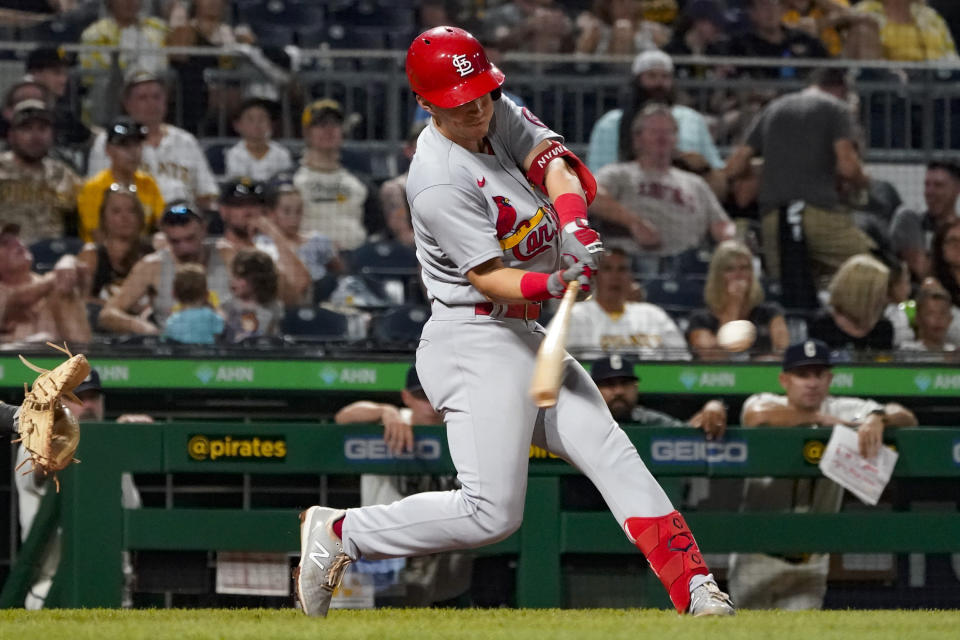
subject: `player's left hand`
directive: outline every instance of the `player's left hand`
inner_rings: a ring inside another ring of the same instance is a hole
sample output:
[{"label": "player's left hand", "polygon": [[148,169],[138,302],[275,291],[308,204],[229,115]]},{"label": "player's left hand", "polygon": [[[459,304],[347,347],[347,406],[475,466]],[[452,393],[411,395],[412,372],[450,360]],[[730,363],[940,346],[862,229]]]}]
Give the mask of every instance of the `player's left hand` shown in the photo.
[{"label": "player's left hand", "polygon": [[857,431],[859,452],[865,458],[870,459],[876,456],[882,444],[884,425],[882,416],[875,414],[871,414],[858,426]]}]

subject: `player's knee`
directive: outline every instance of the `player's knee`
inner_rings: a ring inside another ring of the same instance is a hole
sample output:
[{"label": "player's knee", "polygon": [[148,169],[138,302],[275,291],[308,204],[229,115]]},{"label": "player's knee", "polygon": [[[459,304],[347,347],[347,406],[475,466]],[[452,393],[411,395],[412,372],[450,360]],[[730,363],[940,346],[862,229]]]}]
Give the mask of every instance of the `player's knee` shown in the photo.
[{"label": "player's knee", "polygon": [[508,537],[519,529],[522,522],[523,513],[521,509],[500,509],[484,513],[478,513],[478,523],[482,532],[483,540],[482,544],[492,544]]}]

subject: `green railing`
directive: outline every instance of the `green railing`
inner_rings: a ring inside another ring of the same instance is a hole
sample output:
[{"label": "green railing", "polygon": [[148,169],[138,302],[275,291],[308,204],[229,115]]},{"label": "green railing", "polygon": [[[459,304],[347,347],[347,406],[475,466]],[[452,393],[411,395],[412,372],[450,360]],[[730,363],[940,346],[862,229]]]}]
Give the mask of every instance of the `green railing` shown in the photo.
[{"label": "green railing", "polygon": [[[50,601],[66,607],[116,607],[121,603],[121,549],[278,551],[296,553],[299,548],[297,511],[270,509],[122,509],[120,505],[120,475],[123,471],[150,473],[247,473],[258,474],[449,473],[452,469],[442,427],[417,427],[417,457],[406,460],[390,459],[382,445],[380,428],[303,424],[276,425],[212,424],[124,425],[105,423],[86,425],[78,457],[84,461],[63,473],[60,510],[64,536],[63,558]],[[960,513],[928,512],[882,512],[878,510],[833,514],[714,513],[690,512],[687,517],[704,552],[960,552]],[[636,553],[609,513],[563,511],[560,507],[560,476],[576,472],[562,460],[531,459],[524,525],[492,551],[518,554],[517,606],[554,607],[562,603],[561,556],[566,553]],[[755,476],[808,477],[820,475],[814,461],[830,433],[823,429],[730,429],[723,443],[708,443],[691,429],[625,428],[655,476],[751,477]],[[887,439],[901,454],[894,474],[899,477],[960,477],[960,429],[890,429]]]},{"label": "green railing", "polygon": [[[251,391],[286,392],[384,392],[401,390],[410,361],[391,361],[354,359],[218,358],[179,357],[157,358],[129,357],[101,357],[94,352],[90,357],[92,365],[99,371],[105,390],[130,392],[177,390],[201,393]],[[653,394],[747,395],[763,391],[782,392],[777,382],[778,363],[732,363],[714,364],[652,362],[638,364],[635,371],[640,378],[643,392]],[[839,395],[932,398],[951,398],[960,393],[960,370],[954,367],[907,363],[835,366],[832,391]],[[0,389],[18,390],[35,376],[14,357],[4,355],[0,360]],[[42,367],[53,367],[63,359],[42,355],[29,358]]]}]

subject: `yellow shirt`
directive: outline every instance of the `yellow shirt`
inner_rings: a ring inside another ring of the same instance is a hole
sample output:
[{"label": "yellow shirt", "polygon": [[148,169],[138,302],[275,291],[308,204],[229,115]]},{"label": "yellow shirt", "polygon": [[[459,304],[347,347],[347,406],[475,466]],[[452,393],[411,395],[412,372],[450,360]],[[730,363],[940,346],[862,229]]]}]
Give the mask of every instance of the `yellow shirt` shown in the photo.
[{"label": "yellow shirt", "polygon": [[956,58],[957,54],[955,44],[945,21],[936,10],[918,2],[914,2],[910,9],[913,20],[910,24],[894,22],[887,18],[882,2],[878,0],[865,0],[854,6],[855,10],[876,16],[880,23],[880,35],[885,59],[905,61],[929,61]]},{"label": "yellow shirt", "polygon": [[[838,57],[843,52],[843,42],[842,38],[835,28],[829,27],[821,30],[819,34],[819,38],[825,46],[831,57]],[[796,9],[791,9],[784,11],[782,18],[783,24],[789,27],[793,27],[799,22],[802,17],[808,17],[818,21],[824,17],[823,11],[818,6],[812,6],[812,8],[802,15]],[[836,0],[837,3],[845,7],[849,7],[849,0]]]},{"label": "yellow shirt", "polygon": [[[99,228],[101,207],[105,191],[116,181],[110,168],[106,168],[85,182],[77,198],[79,221],[79,235],[85,241],[94,242],[93,232]],[[134,173],[134,183],[137,189],[137,196],[143,206],[145,217],[144,235],[148,234],[157,226],[165,204],[156,181],[148,174],[139,170]]]}]

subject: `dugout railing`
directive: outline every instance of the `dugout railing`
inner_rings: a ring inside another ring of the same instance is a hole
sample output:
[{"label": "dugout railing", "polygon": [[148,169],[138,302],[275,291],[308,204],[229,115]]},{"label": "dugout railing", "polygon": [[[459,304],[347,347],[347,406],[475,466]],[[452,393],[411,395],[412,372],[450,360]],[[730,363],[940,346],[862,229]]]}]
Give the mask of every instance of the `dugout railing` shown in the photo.
[{"label": "dugout railing", "polygon": [[[137,473],[313,474],[402,473],[442,474],[452,472],[442,427],[420,427],[416,429],[417,455],[405,460],[391,459],[380,440],[382,428],[303,424],[174,423],[163,425],[124,425],[101,423],[86,425],[78,457],[84,461],[61,474],[62,491],[57,499],[63,535],[63,557],[48,604],[64,607],[119,607],[122,581],[121,550],[180,550],[269,551],[296,554],[299,548],[297,509],[148,508],[132,510],[120,506],[120,473],[127,471]],[[705,554],[744,551],[771,552],[947,553],[960,551],[960,512],[869,510],[834,514],[690,512],[688,519]],[[565,554],[637,554],[608,512],[561,510],[560,479],[576,471],[560,459],[531,459],[524,523],[516,534],[483,552],[517,555],[516,604],[521,607],[559,607],[563,601],[562,558]],[[625,429],[654,474],[663,478],[680,476],[733,477],[816,477],[820,472],[814,461],[830,433],[825,429],[730,429],[723,442],[707,443],[698,431],[629,427]],[[886,439],[901,454],[894,473],[897,478],[955,478],[960,475],[960,428],[889,429]],[[12,572],[4,591],[3,606],[13,606],[43,541],[30,539]],[[44,504],[43,517],[51,524],[53,506]]]}]

